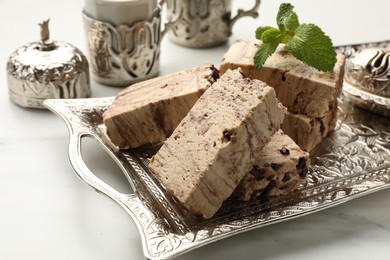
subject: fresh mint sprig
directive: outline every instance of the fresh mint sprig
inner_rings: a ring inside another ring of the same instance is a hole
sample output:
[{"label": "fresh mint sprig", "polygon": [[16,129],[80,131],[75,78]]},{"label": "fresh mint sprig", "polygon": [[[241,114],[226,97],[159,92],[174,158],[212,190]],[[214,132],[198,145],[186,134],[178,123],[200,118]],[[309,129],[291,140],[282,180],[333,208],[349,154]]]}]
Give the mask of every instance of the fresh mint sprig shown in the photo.
[{"label": "fresh mint sprig", "polygon": [[257,28],[256,33],[256,38],[262,41],[262,42],[254,56],[254,63],[257,69],[261,68],[269,57],[275,52],[279,44],[286,44],[287,48],[292,54],[295,57],[308,65],[325,72],[332,71],[337,61],[335,49],[331,40],[319,27],[313,24],[300,24],[299,22],[298,15],[293,11],[294,6],[288,3],[284,3],[280,5],[276,20],[278,28],[267,26]]}]

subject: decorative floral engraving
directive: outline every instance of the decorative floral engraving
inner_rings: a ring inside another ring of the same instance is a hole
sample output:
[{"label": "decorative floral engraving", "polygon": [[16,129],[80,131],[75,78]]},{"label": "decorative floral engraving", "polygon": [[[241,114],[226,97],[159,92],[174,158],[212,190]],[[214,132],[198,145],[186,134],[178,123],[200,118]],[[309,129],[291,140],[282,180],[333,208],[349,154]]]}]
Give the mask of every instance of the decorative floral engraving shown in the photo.
[{"label": "decorative floral engraving", "polygon": [[390,97],[390,50],[384,50],[376,48],[371,48],[369,49],[365,49],[352,55],[348,61],[347,59],[346,67],[345,80],[357,88],[361,89],[370,93],[385,97]]},{"label": "decorative floral engraving", "polygon": [[383,41],[379,42],[374,42],[362,44],[349,45],[339,46],[337,47],[337,51],[342,53],[348,58],[350,58],[355,53],[364,49],[371,48],[379,48],[390,49],[390,41]]},{"label": "decorative floral engraving", "polygon": [[389,54],[390,48],[390,41],[379,42],[362,44],[345,46],[341,46],[337,48],[338,51],[345,54],[347,58],[346,63],[346,68],[345,79],[343,91],[347,98],[359,106],[367,110],[386,116],[390,116],[390,68],[389,64],[390,60]]}]

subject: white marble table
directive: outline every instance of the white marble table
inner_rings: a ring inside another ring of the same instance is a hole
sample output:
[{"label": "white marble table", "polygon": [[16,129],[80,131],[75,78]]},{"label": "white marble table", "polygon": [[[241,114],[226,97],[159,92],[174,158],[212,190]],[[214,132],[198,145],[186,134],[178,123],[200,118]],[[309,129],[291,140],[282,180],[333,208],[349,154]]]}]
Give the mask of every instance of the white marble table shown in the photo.
[{"label": "white marble table", "polygon": [[[51,34],[53,39],[67,41],[85,51],[81,14],[83,6],[82,1],[73,0],[63,1],[35,0],[0,0],[0,26],[1,40],[0,61],[2,65],[0,72],[0,112],[2,116],[0,132],[0,259],[120,259],[132,260],[143,259],[140,239],[135,225],[123,211],[110,200],[95,192],[79,180],[73,172],[67,157],[68,132],[62,120],[48,111],[24,109],[12,103],[8,98],[5,65],[10,54],[19,46],[39,39],[39,29],[37,23],[51,17]],[[178,257],[183,260],[196,259],[347,259],[389,259],[390,249],[390,190],[385,190],[318,213],[252,231],[214,243]],[[291,1],[295,6],[302,22],[311,22],[320,25],[333,39],[335,44],[343,44],[390,39],[390,2],[383,0],[364,1],[360,0],[327,1],[311,0],[307,1]],[[203,63],[212,62],[218,65],[222,54],[235,39],[253,37],[255,28],[259,25],[275,24],[274,19],[280,0],[263,0],[260,17],[255,21],[250,18],[241,19],[234,28],[234,34],[229,43],[218,48],[199,50],[185,48],[175,45],[165,38],[162,43],[161,74],[165,74],[185,68],[197,66]],[[86,142],[83,150],[88,164],[97,175],[121,191],[126,192],[130,189],[120,171],[108,157],[94,142]],[[93,97],[113,96],[121,90],[92,82]],[[235,1],[236,5],[245,6],[244,1]]]}]

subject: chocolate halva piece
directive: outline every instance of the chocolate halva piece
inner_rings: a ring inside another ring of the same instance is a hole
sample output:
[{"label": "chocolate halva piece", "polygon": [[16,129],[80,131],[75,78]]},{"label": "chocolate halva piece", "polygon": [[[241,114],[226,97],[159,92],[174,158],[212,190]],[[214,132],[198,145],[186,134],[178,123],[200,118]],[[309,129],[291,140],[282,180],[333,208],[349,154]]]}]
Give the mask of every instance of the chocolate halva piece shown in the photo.
[{"label": "chocolate halva piece", "polygon": [[206,90],[150,162],[149,167],[166,190],[170,193],[188,209],[193,212],[201,215],[206,219],[211,218],[221,206],[223,201],[230,196],[246,173],[252,169],[254,163],[258,161],[258,157],[263,146],[267,144],[272,135],[277,131],[283,120],[286,110],[277,99],[274,89],[260,81],[245,78],[239,70],[228,70],[219,80]]},{"label": "chocolate halva piece", "polygon": [[265,199],[269,197],[279,196],[288,194],[298,189],[300,185],[306,182],[307,178],[308,167],[310,164],[309,153],[302,151],[299,147],[288,135],[284,134],[281,129],[272,136],[270,140],[263,148],[260,152],[258,161],[254,163],[252,168],[243,178],[233,194],[239,200],[247,201],[254,198],[258,198]]},{"label": "chocolate halva piece", "polygon": [[144,144],[165,140],[173,131],[195,103],[204,92],[208,88],[219,78],[218,70],[212,64],[206,64],[197,68],[185,70],[137,83],[128,87],[119,93],[103,115],[103,120],[107,129],[107,133],[112,143],[122,149],[134,148]]},{"label": "chocolate halva piece", "polygon": [[274,54],[269,57],[262,68],[258,71],[255,67],[253,59],[256,52],[261,42],[257,40],[239,40],[233,44],[227,52],[223,56],[220,68],[221,75],[228,69],[241,68],[246,77],[263,81],[274,88],[278,98],[287,108],[289,112],[320,118],[325,116],[328,111],[333,109],[334,101],[340,94],[343,82],[345,62],[345,57],[341,54],[337,54],[337,62],[332,72],[321,72],[309,66],[298,60],[288,51],[286,45],[280,45]]},{"label": "chocolate halva piece", "polygon": [[289,135],[302,150],[309,152],[327,136],[330,132],[334,130],[337,120],[337,104],[332,110],[327,111],[323,117],[312,117],[301,114],[298,114],[287,112],[282,124],[281,127],[285,134]]}]

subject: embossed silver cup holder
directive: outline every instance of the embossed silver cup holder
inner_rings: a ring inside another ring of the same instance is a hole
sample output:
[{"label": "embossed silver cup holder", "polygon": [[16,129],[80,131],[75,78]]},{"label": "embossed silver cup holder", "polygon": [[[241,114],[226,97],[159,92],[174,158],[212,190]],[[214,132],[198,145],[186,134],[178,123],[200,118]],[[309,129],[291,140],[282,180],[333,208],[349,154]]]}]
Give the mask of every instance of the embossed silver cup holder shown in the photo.
[{"label": "embossed silver cup holder", "polygon": [[122,87],[127,86],[140,81],[155,77],[159,73],[160,53],[160,44],[162,39],[169,27],[169,24],[161,32],[161,8],[157,7],[154,12],[152,17],[148,20],[129,25],[124,24],[117,26],[90,17],[83,11],[84,29],[87,41],[92,74],[97,82],[107,85]]}]

